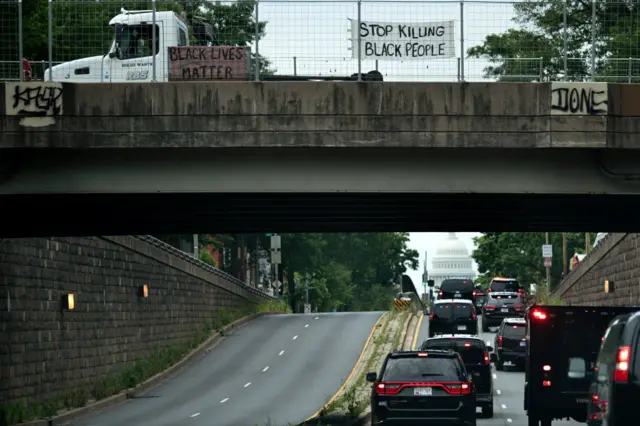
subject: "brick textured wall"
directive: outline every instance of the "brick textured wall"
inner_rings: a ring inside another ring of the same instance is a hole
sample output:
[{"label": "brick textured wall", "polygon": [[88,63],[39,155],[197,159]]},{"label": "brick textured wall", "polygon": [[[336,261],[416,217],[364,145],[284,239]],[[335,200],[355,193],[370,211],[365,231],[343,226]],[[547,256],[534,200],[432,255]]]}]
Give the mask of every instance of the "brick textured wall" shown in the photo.
[{"label": "brick textured wall", "polygon": [[[88,386],[99,379],[122,371],[129,362],[146,355],[157,345],[163,347],[173,343],[191,341],[220,308],[231,309],[268,299],[262,293],[161,243],[157,240],[146,237],[84,237],[86,238],[8,239],[0,242],[0,403],[13,402],[29,399],[45,400],[79,386]],[[76,292],[76,311],[61,313],[61,295],[66,292]],[[136,292],[141,284],[149,284],[149,298],[140,300]]]},{"label": "brick textured wall", "polygon": [[[613,306],[621,306],[640,305],[640,233],[612,233],[607,236],[567,277],[558,287],[554,294],[562,298],[567,302],[574,305]],[[615,292],[606,294],[599,286],[606,279],[615,282]]]}]

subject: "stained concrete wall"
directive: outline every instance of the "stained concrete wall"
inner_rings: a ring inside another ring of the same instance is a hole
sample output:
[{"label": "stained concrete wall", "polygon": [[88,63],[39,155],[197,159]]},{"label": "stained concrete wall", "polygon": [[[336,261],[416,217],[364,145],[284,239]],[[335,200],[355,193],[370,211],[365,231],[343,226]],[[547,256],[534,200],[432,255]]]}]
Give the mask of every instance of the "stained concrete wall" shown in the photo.
[{"label": "stained concrete wall", "polygon": [[[7,239],[0,241],[0,277],[2,288],[0,295],[0,404],[29,400],[44,401],[76,389],[89,390],[98,380],[120,372],[135,359],[149,355],[153,348],[193,341],[196,334],[202,331],[207,320],[212,320],[220,309],[228,311],[245,305],[271,299],[229,276],[164,245],[158,240],[146,237],[86,237],[82,238],[57,238]],[[76,292],[76,309],[70,312],[61,313],[61,295],[67,292]],[[138,297],[138,286],[148,283],[150,296],[145,300]]]},{"label": "stained concrete wall", "polygon": [[[554,294],[562,298],[568,303],[576,305],[611,306],[640,306],[640,233],[612,233],[602,240],[598,245],[560,284]],[[601,286],[605,279],[614,282],[615,289],[613,293],[604,293]]]},{"label": "stained concrete wall", "polygon": [[[25,147],[112,147],[185,148],[208,147],[356,147],[513,148],[551,147],[572,148],[636,147],[640,109],[634,102],[640,95],[640,84],[573,83],[575,102],[561,97],[569,83],[427,83],[405,82],[222,82],[139,84],[96,84],[42,83],[5,83],[0,89],[4,104],[0,106],[0,148]],[[39,110],[25,100],[39,97]]]}]

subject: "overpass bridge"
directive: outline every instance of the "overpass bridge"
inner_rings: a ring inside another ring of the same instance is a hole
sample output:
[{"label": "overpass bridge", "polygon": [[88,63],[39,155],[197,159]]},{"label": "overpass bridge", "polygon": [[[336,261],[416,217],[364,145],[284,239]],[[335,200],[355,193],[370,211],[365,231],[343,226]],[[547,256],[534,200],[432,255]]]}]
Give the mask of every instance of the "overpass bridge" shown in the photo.
[{"label": "overpass bridge", "polygon": [[[13,207],[0,213],[0,234],[5,236],[197,232],[205,224],[215,223],[221,233],[271,229],[286,231],[337,230],[448,230],[504,229],[569,230],[566,225],[628,232],[637,226],[633,212],[640,190],[640,153],[637,149],[640,85],[597,83],[421,83],[372,82],[229,82],[138,84],[63,84],[52,82],[6,83],[0,87],[5,101],[0,110],[0,199]],[[48,221],[19,228],[20,217],[48,205]],[[616,211],[615,228],[610,224],[611,211]]]}]

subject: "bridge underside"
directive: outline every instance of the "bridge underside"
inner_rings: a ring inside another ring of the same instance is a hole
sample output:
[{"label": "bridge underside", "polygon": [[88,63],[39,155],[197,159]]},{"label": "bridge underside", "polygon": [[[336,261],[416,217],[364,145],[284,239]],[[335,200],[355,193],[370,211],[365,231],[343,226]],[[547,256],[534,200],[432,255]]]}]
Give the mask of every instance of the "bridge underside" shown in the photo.
[{"label": "bridge underside", "polygon": [[378,231],[525,231],[639,231],[640,183],[637,178],[635,151],[601,153],[594,150],[482,150],[338,149],[138,150],[45,150],[33,152],[3,150],[2,182],[0,186],[0,235],[6,237],[30,236],[215,232]]}]

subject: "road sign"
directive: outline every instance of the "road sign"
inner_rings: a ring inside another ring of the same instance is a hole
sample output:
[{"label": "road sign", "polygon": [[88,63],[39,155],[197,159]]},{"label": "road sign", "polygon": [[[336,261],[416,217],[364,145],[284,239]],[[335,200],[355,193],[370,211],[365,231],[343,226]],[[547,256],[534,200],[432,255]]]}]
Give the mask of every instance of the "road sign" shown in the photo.
[{"label": "road sign", "polygon": [[551,258],[553,257],[552,249],[552,245],[550,244],[546,244],[542,246],[542,256],[546,258],[548,257]]},{"label": "road sign", "polygon": [[304,313],[306,314],[310,314],[311,312],[311,304],[305,304],[304,307]]},{"label": "road sign", "polygon": [[271,263],[276,264],[281,264],[282,255],[281,251],[271,251]]},{"label": "road sign", "polygon": [[279,235],[272,235],[270,238],[270,245],[271,250],[280,250],[281,248],[281,236]]},{"label": "road sign", "polygon": [[544,257],[544,266],[547,267],[551,267],[552,265],[552,257]]}]

